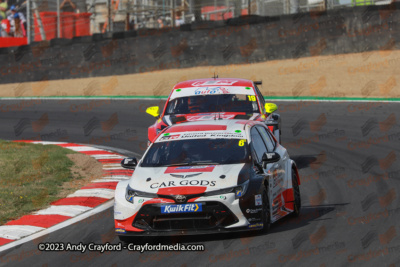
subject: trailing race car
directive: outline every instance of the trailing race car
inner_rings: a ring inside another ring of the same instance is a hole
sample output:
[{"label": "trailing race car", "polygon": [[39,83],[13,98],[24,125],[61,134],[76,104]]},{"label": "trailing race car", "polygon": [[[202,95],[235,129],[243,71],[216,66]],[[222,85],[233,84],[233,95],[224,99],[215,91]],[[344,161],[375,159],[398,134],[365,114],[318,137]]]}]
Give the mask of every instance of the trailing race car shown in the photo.
[{"label": "trailing race car", "polygon": [[185,122],[214,119],[216,117],[224,119],[240,119],[262,121],[266,124],[275,136],[279,143],[281,143],[281,122],[280,115],[276,113],[277,105],[272,103],[266,103],[257,85],[262,83],[243,79],[225,78],[212,78],[208,79],[200,79],[181,82],[175,85],[171,93],[161,114],[158,106],[149,107],[146,112],[151,115],[158,118],[154,125],[150,126],[148,130],[148,138],[150,142],[153,142],[158,133],[166,127],[175,124]]},{"label": "trailing race car", "polygon": [[140,161],[135,158],[126,158],[121,163],[122,167],[135,169],[130,180],[119,182],[116,189],[114,209],[115,231],[123,242],[131,235],[188,235],[252,230],[261,229],[268,230],[270,224],[290,214],[299,215],[301,204],[299,175],[295,162],[290,159],[286,149],[279,144],[263,122],[240,120],[218,120],[192,122],[171,126],[163,130],[149,147]]}]

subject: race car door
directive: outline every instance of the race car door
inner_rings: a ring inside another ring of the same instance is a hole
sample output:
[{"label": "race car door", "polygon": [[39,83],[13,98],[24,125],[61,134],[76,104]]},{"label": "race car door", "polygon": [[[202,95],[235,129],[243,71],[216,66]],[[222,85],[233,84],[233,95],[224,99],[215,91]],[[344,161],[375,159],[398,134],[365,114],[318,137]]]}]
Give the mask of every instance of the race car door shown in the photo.
[{"label": "race car door", "polygon": [[[277,217],[280,203],[279,201],[275,201],[275,199],[279,200],[280,198],[276,197],[279,191],[279,184],[277,179],[273,179],[273,173],[278,173],[278,168],[279,164],[275,163],[267,164],[263,169],[264,175],[268,177],[269,185],[269,189],[268,191],[271,210],[272,221],[275,221]],[[253,127],[250,132],[252,145],[257,162],[262,166],[262,158],[264,153],[268,153],[268,149],[266,143],[263,139],[257,127]]]},{"label": "race car door", "polygon": [[277,146],[277,144],[268,131],[265,127],[261,126],[256,126],[256,128],[259,133],[266,148],[268,152],[275,152],[279,154],[281,158],[278,162],[267,164],[265,171],[273,175],[270,180],[270,192],[272,200],[272,211],[273,221],[274,221],[288,214],[288,212],[285,207],[285,193],[288,186],[288,182],[286,178],[285,180],[286,174],[285,162],[288,159],[286,151],[282,146]]}]

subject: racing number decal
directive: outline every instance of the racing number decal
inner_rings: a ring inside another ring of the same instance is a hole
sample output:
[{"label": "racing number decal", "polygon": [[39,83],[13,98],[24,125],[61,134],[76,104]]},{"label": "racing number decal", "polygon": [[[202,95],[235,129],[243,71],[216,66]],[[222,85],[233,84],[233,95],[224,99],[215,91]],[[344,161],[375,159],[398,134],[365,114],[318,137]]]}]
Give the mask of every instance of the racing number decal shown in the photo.
[{"label": "racing number decal", "polygon": [[246,141],[247,140],[243,139],[239,141],[238,145],[240,146],[244,146],[244,144]]},{"label": "racing number decal", "polygon": [[249,102],[250,101],[254,101],[252,102],[256,101],[256,97],[253,95],[248,95]]}]

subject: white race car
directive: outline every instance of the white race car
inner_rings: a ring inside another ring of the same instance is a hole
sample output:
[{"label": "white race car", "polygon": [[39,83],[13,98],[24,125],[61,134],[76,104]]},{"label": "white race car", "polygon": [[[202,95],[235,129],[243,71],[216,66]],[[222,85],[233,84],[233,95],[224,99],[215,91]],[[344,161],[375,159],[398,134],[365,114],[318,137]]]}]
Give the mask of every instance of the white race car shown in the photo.
[{"label": "white race car", "polygon": [[159,133],[154,142],[149,147],[139,162],[134,158],[126,158],[121,163],[123,167],[135,170],[130,180],[119,182],[115,192],[115,203],[114,208],[115,230],[123,242],[130,236],[151,235],[190,235],[262,229],[267,230],[272,223],[289,214],[299,215],[301,204],[299,185],[300,181],[296,163],[290,159],[286,149],[279,144],[264,123],[255,121],[237,120],[216,120],[191,122],[169,126]]}]

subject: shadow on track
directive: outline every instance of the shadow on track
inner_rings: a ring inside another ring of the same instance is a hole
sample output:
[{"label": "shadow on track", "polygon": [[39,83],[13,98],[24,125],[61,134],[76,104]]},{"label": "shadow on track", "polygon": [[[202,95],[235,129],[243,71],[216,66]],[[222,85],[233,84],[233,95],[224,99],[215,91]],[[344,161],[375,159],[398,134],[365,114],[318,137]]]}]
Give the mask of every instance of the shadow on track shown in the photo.
[{"label": "shadow on track", "polygon": [[302,155],[298,156],[291,156],[291,159],[295,162],[298,169],[302,169],[310,167],[310,165],[317,165],[320,163],[321,159],[321,155]]},{"label": "shadow on track", "polygon": [[[313,221],[322,220],[328,220],[332,218],[319,219],[324,215],[331,214],[335,216],[343,212],[345,206],[350,203],[344,203],[342,204],[332,204],[313,206],[303,206],[301,209],[301,213],[299,217],[288,216],[271,225],[271,227],[268,233],[263,233],[259,231],[253,231],[237,233],[230,233],[199,235],[172,236],[144,237],[132,237],[130,241],[136,244],[143,244],[147,243],[152,244],[156,244],[160,243],[164,244],[189,243],[201,243],[213,241],[220,241],[229,242],[229,240],[253,237],[267,235],[271,233],[276,233],[301,228],[309,224]],[[332,214],[333,210],[337,213]]]}]

